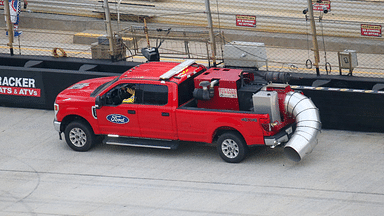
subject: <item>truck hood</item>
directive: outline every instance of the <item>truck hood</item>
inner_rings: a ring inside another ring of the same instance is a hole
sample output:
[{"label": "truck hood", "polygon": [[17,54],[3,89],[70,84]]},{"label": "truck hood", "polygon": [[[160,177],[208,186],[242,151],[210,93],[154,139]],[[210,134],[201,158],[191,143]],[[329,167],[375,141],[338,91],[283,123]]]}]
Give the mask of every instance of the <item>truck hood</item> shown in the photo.
[{"label": "truck hood", "polygon": [[101,77],[103,78],[99,78],[84,80],[79,82],[73,85],[62,91],[59,95],[61,97],[90,97],[91,93],[95,91],[98,87],[112,80],[117,77]]}]

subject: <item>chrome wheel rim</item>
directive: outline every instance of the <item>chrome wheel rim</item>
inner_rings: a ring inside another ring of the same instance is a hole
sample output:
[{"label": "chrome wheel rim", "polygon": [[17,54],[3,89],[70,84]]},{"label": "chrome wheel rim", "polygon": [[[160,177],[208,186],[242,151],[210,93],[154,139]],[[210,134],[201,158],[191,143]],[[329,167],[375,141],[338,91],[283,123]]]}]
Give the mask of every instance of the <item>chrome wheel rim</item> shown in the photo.
[{"label": "chrome wheel rim", "polygon": [[86,133],[80,128],[73,128],[69,133],[69,137],[72,144],[77,147],[82,147],[86,144],[87,140]]},{"label": "chrome wheel rim", "polygon": [[230,159],[236,158],[239,154],[239,147],[237,143],[234,140],[230,139],[225,139],[222,143],[221,147],[222,149],[223,154],[228,158],[232,158]]}]

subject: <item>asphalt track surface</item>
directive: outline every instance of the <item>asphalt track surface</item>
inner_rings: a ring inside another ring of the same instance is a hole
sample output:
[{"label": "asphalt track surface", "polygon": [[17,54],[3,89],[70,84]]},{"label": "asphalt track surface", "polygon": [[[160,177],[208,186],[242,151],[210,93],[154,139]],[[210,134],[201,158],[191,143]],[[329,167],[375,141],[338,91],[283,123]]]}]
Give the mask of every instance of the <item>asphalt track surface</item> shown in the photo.
[{"label": "asphalt track surface", "polygon": [[310,155],[297,164],[285,158],[281,148],[271,149],[265,148],[252,152],[244,162],[237,164],[224,163],[219,157],[214,147],[203,144],[185,143],[175,151],[104,145],[100,144],[88,152],[82,153],[71,150],[64,141],[59,140],[57,132],[52,127],[53,111],[42,110],[0,107],[0,215],[179,215],[218,215],[382,215],[384,211],[384,145],[383,134],[327,130],[323,130],[319,137],[319,143]]}]

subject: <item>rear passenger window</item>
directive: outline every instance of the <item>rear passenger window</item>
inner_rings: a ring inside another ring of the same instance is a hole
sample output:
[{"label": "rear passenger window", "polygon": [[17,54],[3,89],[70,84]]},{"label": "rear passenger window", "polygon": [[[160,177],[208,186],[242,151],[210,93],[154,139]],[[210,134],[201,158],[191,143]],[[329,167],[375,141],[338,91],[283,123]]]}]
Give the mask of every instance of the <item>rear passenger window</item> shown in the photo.
[{"label": "rear passenger window", "polygon": [[[194,78],[200,74],[201,73],[196,73],[196,74],[192,76],[180,84],[179,83],[178,90],[178,95],[179,103],[178,105],[180,106],[185,103],[192,99],[193,99],[194,83]],[[201,71],[203,72],[206,70],[204,69]]]},{"label": "rear passenger window", "polygon": [[140,93],[143,94],[139,96],[142,97],[142,100],[141,100],[143,104],[160,105],[166,105],[168,102],[168,87],[163,85],[157,85],[144,84],[140,85]]}]

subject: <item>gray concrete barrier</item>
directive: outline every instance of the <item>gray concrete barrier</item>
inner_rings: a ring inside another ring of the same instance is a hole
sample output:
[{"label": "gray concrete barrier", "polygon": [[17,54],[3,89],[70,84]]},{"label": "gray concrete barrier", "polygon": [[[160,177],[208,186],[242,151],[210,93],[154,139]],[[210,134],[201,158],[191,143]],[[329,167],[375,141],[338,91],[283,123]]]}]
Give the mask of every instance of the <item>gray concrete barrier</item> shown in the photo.
[{"label": "gray concrete barrier", "polygon": [[302,91],[306,96],[310,98],[320,111],[320,116],[322,124],[322,128],[327,129],[333,129],[376,132],[384,132],[384,79],[380,79],[345,76],[323,76],[317,77],[313,75],[303,77],[303,75],[295,75],[297,79],[290,81],[291,87],[298,91]]}]

